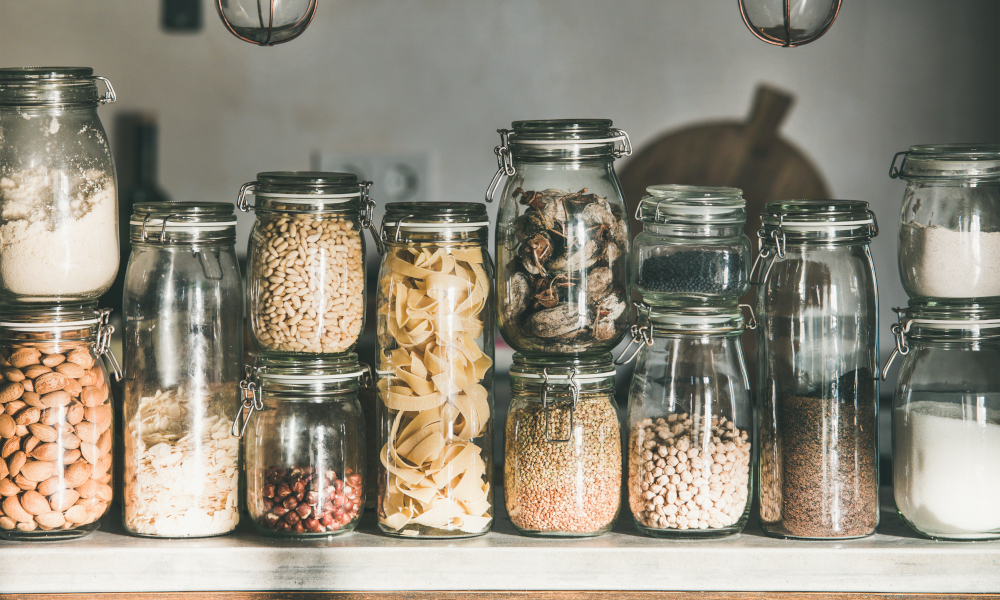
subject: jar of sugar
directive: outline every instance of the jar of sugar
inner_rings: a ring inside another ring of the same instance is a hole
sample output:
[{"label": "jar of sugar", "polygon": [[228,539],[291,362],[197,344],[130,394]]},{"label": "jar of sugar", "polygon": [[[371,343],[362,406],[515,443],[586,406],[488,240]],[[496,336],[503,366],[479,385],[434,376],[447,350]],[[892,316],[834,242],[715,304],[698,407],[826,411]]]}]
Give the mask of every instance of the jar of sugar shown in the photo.
[{"label": "jar of sugar", "polygon": [[900,216],[899,245],[899,268],[904,289],[911,298],[946,300],[959,298],[976,299],[1000,297],[1000,145],[918,145],[896,155],[890,170],[890,177],[904,179],[907,183]]},{"label": "jar of sugar", "polygon": [[[115,168],[105,131],[97,114],[97,107],[115,101],[115,94],[106,78],[94,76],[90,67],[0,68],[0,249],[0,303],[39,303],[95,301],[111,286],[119,267],[117,190]],[[98,93],[98,80],[107,87],[104,96]]]},{"label": "jar of sugar", "polygon": [[951,540],[977,540],[1000,539],[1000,422],[1000,340],[1000,307],[970,303],[946,306],[932,302],[911,300],[907,309],[897,309],[900,321],[892,326],[898,348],[893,356],[904,355],[894,396],[892,420],[893,434],[893,490],[897,509],[904,522],[916,532],[929,538]]}]

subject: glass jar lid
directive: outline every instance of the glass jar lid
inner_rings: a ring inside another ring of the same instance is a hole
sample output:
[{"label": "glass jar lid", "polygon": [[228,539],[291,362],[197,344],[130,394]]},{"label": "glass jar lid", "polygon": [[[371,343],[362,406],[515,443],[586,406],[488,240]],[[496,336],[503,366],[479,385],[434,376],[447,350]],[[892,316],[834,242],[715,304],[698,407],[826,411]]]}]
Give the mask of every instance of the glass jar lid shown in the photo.
[{"label": "glass jar lid", "polygon": [[[652,307],[649,311],[647,319],[650,327],[650,335],[654,337],[661,335],[696,335],[729,334],[738,335],[744,330],[746,322],[742,311],[737,307],[693,307],[671,308]],[[750,329],[755,328],[752,310]],[[749,305],[740,305],[750,309]]]},{"label": "glass jar lid", "polygon": [[106,322],[111,313],[111,309],[97,309],[91,306],[59,306],[39,308],[15,308],[8,305],[4,307],[4,313],[0,322],[0,328],[6,332],[48,332],[71,331],[84,329],[96,331],[99,324]]},{"label": "glass jar lid", "polygon": [[767,203],[761,215],[763,226],[759,232],[763,245],[777,246],[779,256],[783,256],[785,243],[797,243],[841,241],[868,241],[878,235],[877,221],[867,202],[852,200],[795,200],[791,201],[772,201]]},{"label": "glass jar lid", "polygon": [[386,211],[382,221],[381,238],[384,243],[405,243],[409,241],[446,241],[456,239],[473,239],[485,242],[488,238],[490,222],[485,205],[477,203],[443,202],[398,202],[385,204]]},{"label": "glass jar lid", "polygon": [[[909,150],[895,154],[890,169],[890,177],[908,180],[952,179],[975,180],[1000,180],[1000,145],[990,144],[941,144],[937,145],[914,145]],[[896,162],[900,156],[904,158],[897,169]]]},{"label": "glass jar lid", "polygon": [[362,366],[356,353],[346,353],[338,357],[308,359],[265,356],[258,356],[254,372],[266,390],[270,382],[279,385],[293,385],[297,384],[310,385],[320,383],[356,380],[370,375],[367,366]]},{"label": "glass jar lid", "polygon": [[309,171],[275,171],[258,173],[255,181],[243,184],[237,205],[244,211],[250,211],[250,207],[246,195],[251,192],[255,197],[253,210],[298,213],[314,213],[356,211],[369,200],[368,193],[371,183],[366,181],[359,181],[356,175],[348,173]]},{"label": "glass jar lid", "polygon": [[587,385],[601,389],[613,389],[613,379],[616,373],[611,354],[604,354],[588,356],[535,356],[515,353],[510,371],[511,377],[526,385],[541,386],[547,384],[551,386],[570,386],[575,382],[582,386]]},{"label": "glass jar lid", "polygon": [[[93,69],[86,67],[14,67],[0,69],[0,106],[50,106],[54,107],[93,106],[115,102],[116,98],[115,93],[110,83],[106,78],[93,76]],[[101,80],[106,85],[107,93],[99,97],[96,81]]]},{"label": "glass jar lid", "polygon": [[646,188],[647,194],[641,200],[635,214],[636,218],[645,223],[665,223],[672,222],[697,225],[712,224],[722,224],[743,225],[746,220],[745,201],[742,196],[743,191],[737,188],[681,185],[654,185]]},{"label": "glass jar lid", "polygon": [[130,222],[130,240],[135,243],[166,244],[212,242],[235,242],[236,217],[233,204],[218,202],[145,202],[135,204]]}]

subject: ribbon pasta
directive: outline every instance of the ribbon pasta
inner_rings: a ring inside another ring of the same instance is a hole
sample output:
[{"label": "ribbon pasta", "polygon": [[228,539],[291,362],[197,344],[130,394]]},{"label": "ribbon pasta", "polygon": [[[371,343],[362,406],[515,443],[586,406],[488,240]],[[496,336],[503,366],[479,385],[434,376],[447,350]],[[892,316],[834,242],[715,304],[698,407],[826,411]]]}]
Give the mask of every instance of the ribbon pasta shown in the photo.
[{"label": "ribbon pasta", "polygon": [[476,345],[485,325],[482,313],[489,301],[489,280],[484,269],[482,251],[477,248],[446,248],[409,246],[389,249],[380,283],[379,324],[380,372],[389,374],[378,382],[379,395],[392,420],[387,443],[380,449],[380,461],[385,470],[386,486],[381,492],[380,521],[400,533],[418,535],[415,529],[403,529],[410,525],[477,533],[484,531],[492,521],[489,483],[483,479],[488,468],[474,439],[483,433],[491,417],[488,391],[481,383],[493,361]]}]

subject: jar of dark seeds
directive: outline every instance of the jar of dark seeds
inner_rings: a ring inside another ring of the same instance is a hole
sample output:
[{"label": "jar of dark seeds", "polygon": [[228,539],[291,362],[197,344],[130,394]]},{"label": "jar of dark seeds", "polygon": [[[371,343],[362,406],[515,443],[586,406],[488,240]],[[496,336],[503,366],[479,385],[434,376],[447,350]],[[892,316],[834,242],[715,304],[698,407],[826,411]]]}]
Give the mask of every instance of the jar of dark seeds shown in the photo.
[{"label": "jar of dark seeds", "polygon": [[233,427],[244,436],[244,467],[246,475],[246,505],[255,528],[264,535],[297,538],[328,536],[353,531],[364,508],[365,441],[363,419],[358,397],[359,385],[370,384],[371,373],[359,366],[355,353],[336,359],[295,360],[269,357],[259,358],[256,369],[243,384],[243,411]]},{"label": "jar of dark seeds", "polygon": [[505,446],[505,493],[506,507],[512,523],[522,534],[538,536],[579,537],[599,535],[610,530],[619,512],[622,470],[620,432],[614,400],[615,371],[610,354],[588,359],[535,358],[515,353],[511,374],[512,400],[507,416]]},{"label": "jar of dark seeds", "polygon": [[752,446],[752,407],[740,340],[745,320],[736,308],[653,309],[641,322],[635,338],[640,347],[629,396],[628,429],[628,500],[634,523],[641,532],[654,537],[697,538],[724,536],[741,532],[748,519],[750,505]]},{"label": "jar of dark seeds", "polygon": [[490,202],[504,176],[508,177],[500,193],[496,235],[498,324],[505,340],[516,351],[533,355],[552,354],[571,355],[610,352],[623,337],[629,324],[627,277],[629,245],[628,219],[620,185],[613,167],[614,159],[632,153],[626,132],[613,128],[611,120],[579,120],[518,121],[501,133],[502,144],[496,148],[500,167],[486,195]]},{"label": "jar of dark seeds", "polygon": [[762,527],[768,534],[779,537],[823,539],[863,537],[874,533],[879,521],[877,423],[877,294],[869,241],[878,232],[874,215],[864,201],[815,201],[769,202],[762,217],[761,282],[758,288],[758,313],[761,323],[757,331],[759,421],[760,514]]},{"label": "jar of dark seeds", "polygon": [[636,215],[643,225],[643,231],[632,241],[631,283],[648,304],[679,306],[716,305],[735,302],[749,288],[750,242],[743,230],[746,219],[745,203],[741,190],[733,188],[674,185],[660,185],[647,188],[648,195],[642,199]]}]

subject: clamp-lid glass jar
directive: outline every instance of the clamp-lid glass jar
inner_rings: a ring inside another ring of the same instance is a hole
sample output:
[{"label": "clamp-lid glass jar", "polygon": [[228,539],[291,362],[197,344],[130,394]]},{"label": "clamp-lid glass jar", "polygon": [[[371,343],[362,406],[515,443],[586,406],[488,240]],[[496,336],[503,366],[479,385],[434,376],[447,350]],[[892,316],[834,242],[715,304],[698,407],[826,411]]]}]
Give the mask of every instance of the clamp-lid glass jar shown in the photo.
[{"label": "clamp-lid glass jar", "polygon": [[750,472],[753,456],[753,410],[740,336],[744,329],[744,318],[737,308],[648,308],[645,321],[635,328],[633,342],[639,344],[638,357],[629,393],[628,426],[628,498],[633,520],[640,532],[656,537],[696,538],[725,536],[741,532],[749,518],[752,483]]},{"label": "clamp-lid glass jar", "polygon": [[28,540],[79,537],[97,529],[112,500],[112,451],[114,415],[106,370],[100,358],[108,358],[118,380],[122,374],[109,348],[112,327],[107,324],[110,310],[59,307],[52,309],[5,310],[0,327],[0,494],[0,537],[13,540]]},{"label": "clamp-lid glass jar", "polygon": [[513,525],[523,534],[537,536],[581,537],[599,535],[611,530],[620,510],[621,470],[621,433],[614,399],[615,371],[610,354],[593,357],[535,357],[515,353],[510,371],[512,398],[505,429],[505,463],[504,472],[506,508]]},{"label": "clamp-lid glass jar", "polygon": [[733,303],[749,289],[750,242],[743,230],[746,220],[745,201],[740,190],[735,188],[676,185],[649,186],[636,211],[636,218],[642,222],[643,230],[632,242],[631,284],[648,304],[680,306]]},{"label": "clamp-lid glass jar", "polygon": [[365,466],[364,422],[358,398],[359,377],[371,384],[371,374],[359,365],[356,354],[349,353],[339,357],[310,359],[266,356],[259,358],[255,369],[250,369],[243,385],[245,420],[233,426],[243,428],[246,477],[247,508],[257,531],[270,536],[306,538],[339,534],[354,530],[364,509],[362,480]]},{"label": "clamp-lid glass jar", "polygon": [[[910,297],[943,300],[1000,297],[1000,145],[918,145],[895,155],[889,177],[905,179],[907,183],[900,214],[899,249],[899,269],[904,289]],[[897,169],[894,162],[902,155],[903,161]]]},{"label": "clamp-lid glass jar", "polygon": [[1000,360],[1000,306],[976,304],[942,306],[911,300],[909,308],[899,311],[899,323],[892,326],[897,340],[897,353],[904,355],[893,402],[893,489],[898,512],[908,526],[921,535],[937,539],[958,540],[1000,539]]},{"label": "clamp-lid glass jar", "polygon": [[251,339],[260,352],[277,355],[331,355],[352,351],[364,327],[365,289],[364,262],[365,243],[361,229],[368,228],[376,235],[371,221],[374,204],[368,193],[371,183],[357,180],[354,174],[318,172],[265,172],[257,174],[257,180],[242,186],[238,206],[245,211],[252,210],[245,195],[252,192],[255,197],[254,211],[258,215],[249,240],[247,298]]},{"label": "clamp-lid glass jar", "polygon": [[131,534],[154,537],[202,537],[229,533],[239,523],[238,488],[239,440],[230,433],[231,412],[239,396],[243,347],[242,284],[235,252],[236,217],[231,203],[137,203],[129,225],[132,248],[126,272],[123,305],[125,313],[124,358],[126,363],[123,406],[125,451],[124,528]]},{"label": "clamp-lid glass jar", "polygon": [[[95,301],[111,286],[119,266],[117,190],[115,168],[107,137],[97,113],[98,106],[115,101],[115,94],[107,79],[95,76],[89,67],[0,68],[0,249],[0,303],[66,303]],[[107,87],[107,95],[99,96],[96,81],[101,80]]]},{"label": "clamp-lid glass jar", "polygon": [[878,294],[869,242],[877,233],[877,223],[866,202],[841,200],[768,202],[762,215],[757,341],[759,428],[759,479],[761,524],[765,532],[776,537],[845,539],[873,534],[879,522],[877,416]]},{"label": "clamp-lid glass jar", "polygon": [[380,529],[387,534],[411,537],[463,537],[486,534],[492,525],[493,437],[493,267],[486,249],[489,237],[489,221],[483,203],[388,203],[381,230],[386,249],[380,271],[377,303],[378,329],[379,500],[378,511]]},{"label": "clamp-lid glass jar", "polygon": [[620,184],[613,168],[614,159],[631,154],[630,140],[624,131],[613,128],[610,119],[521,121],[513,122],[511,130],[501,130],[501,145],[495,149],[500,167],[486,195],[490,202],[502,176],[508,176],[501,195],[496,232],[496,251],[498,270],[498,323],[504,339],[516,351],[535,355],[605,353],[613,349],[624,335],[630,320],[627,297],[629,237],[628,218]]}]

